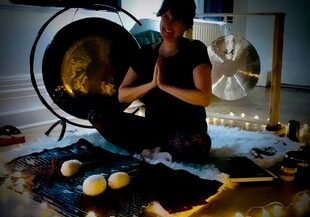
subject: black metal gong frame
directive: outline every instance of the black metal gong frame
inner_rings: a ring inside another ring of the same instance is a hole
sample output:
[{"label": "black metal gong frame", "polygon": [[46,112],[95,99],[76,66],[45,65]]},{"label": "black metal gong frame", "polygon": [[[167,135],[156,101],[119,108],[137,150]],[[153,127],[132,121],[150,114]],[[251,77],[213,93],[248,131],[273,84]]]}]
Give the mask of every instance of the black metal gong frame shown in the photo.
[{"label": "black metal gong frame", "polygon": [[[86,125],[73,122],[55,112],[53,108],[49,105],[41,94],[37,85],[34,70],[34,63],[36,48],[39,41],[42,35],[50,23],[57,17],[72,8],[83,9],[87,9],[99,11],[102,10],[118,13],[119,11],[123,12],[136,22],[140,26],[142,25],[139,20],[138,20],[131,14],[127,11],[119,7],[113,7],[108,5],[100,4],[86,4],[81,5],[79,4],[77,5],[69,5],[60,10],[50,17],[41,27],[38,32],[34,42],[31,49],[30,58],[30,76],[32,84],[40,100],[47,109],[59,119],[59,120],[54,123],[44,134],[48,136],[55,127],[60,124],[62,128],[58,141],[60,141],[64,136],[66,128],[66,123],[79,127],[88,128],[95,128],[92,126]],[[119,17],[121,22],[122,22],[121,18]]]}]

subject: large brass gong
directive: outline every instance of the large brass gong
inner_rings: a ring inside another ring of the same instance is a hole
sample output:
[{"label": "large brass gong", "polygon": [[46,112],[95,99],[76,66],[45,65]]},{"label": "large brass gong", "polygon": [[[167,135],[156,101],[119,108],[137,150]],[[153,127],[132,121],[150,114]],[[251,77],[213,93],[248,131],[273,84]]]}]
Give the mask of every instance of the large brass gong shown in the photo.
[{"label": "large brass gong", "polygon": [[244,38],[232,35],[228,35],[219,38],[212,42],[208,47],[208,51],[212,65],[212,91],[215,96],[225,100],[236,100],[247,96],[248,92],[255,87],[259,78],[260,70],[260,60],[257,52],[253,45]]},{"label": "large brass gong", "polygon": [[49,94],[55,103],[66,112],[76,117],[86,119],[90,110],[102,110],[125,109],[128,105],[118,103],[117,95],[118,89],[128,69],[132,58],[138,50],[139,46],[131,34],[121,26],[108,20],[100,18],[86,18],[72,23],[60,30],[56,35],[52,42],[47,49],[44,56],[42,70],[44,83]]}]

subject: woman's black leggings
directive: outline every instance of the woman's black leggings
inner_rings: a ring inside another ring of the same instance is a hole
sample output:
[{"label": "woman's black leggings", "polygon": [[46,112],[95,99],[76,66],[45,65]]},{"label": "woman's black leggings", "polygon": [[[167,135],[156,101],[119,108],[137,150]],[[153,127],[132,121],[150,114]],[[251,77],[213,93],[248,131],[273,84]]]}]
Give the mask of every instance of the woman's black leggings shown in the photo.
[{"label": "woman's black leggings", "polygon": [[121,112],[110,112],[100,113],[92,110],[89,114],[88,118],[91,123],[106,140],[113,144],[123,148],[132,153],[141,153],[142,150],[160,146],[162,151],[166,151],[170,153],[174,161],[180,161],[198,163],[204,163],[208,161],[209,152],[211,147],[211,140],[207,132],[207,123],[203,128],[196,129],[176,130],[172,131],[171,128],[164,125],[159,126],[146,118],[129,113]]}]

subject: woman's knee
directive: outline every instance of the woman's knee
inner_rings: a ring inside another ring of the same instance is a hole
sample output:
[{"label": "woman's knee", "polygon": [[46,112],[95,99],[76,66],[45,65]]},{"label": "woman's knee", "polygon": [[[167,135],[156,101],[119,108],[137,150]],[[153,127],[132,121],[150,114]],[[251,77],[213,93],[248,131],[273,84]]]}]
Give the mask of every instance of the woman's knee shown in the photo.
[{"label": "woman's knee", "polygon": [[209,158],[209,154],[211,147],[211,139],[207,132],[199,132],[195,133],[178,133],[173,136],[169,141],[168,144],[167,151],[171,153],[174,161],[179,161],[196,163],[200,163],[202,164],[208,162]]}]

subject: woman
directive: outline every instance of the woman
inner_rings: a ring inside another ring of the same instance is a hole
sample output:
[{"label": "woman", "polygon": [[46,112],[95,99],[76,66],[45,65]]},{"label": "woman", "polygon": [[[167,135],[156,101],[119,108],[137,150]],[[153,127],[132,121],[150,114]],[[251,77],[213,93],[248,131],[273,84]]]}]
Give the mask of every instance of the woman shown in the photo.
[{"label": "woman", "polygon": [[[166,152],[171,154],[173,160],[201,163],[207,162],[211,144],[211,140],[207,132],[207,128],[205,108],[209,104],[211,97],[211,66],[206,47],[203,43],[197,40],[190,40],[183,37],[185,31],[192,27],[196,8],[194,0],[164,0],[156,16],[161,16],[160,31],[163,40],[156,44],[144,46],[136,57],[119,88],[118,98],[121,103],[129,103],[139,99],[145,104],[145,117],[140,117],[129,114],[111,114],[102,118],[101,124],[109,125],[108,129],[99,130],[104,137],[111,142],[132,151],[140,152],[144,149],[150,149],[160,146],[152,152]],[[145,150],[141,153],[152,153]]]}]

